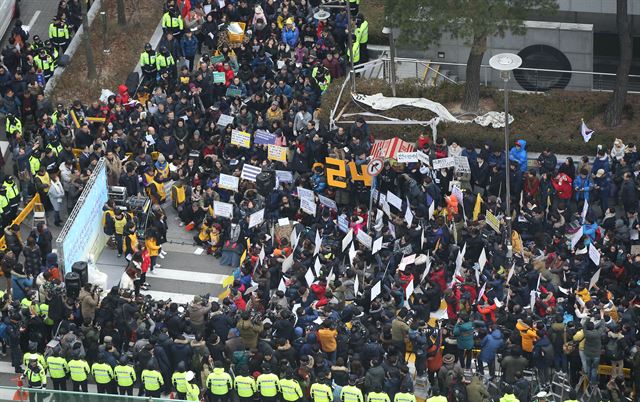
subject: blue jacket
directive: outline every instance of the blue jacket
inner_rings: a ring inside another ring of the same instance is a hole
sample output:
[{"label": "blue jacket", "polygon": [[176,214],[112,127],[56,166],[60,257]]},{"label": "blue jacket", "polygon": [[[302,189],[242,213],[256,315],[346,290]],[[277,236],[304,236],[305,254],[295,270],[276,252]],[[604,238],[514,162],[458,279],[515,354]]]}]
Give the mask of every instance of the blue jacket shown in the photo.
[{"label": "blue jacket", "polygon": [[288,45],[292,48],[296,46],[299,38],[299,30],[294,25],[292,29],[289,29],[285,26],[282,31],[281,37],[283,42]]},{"label": "blue jacket", "polygon": [[509,154],[509,158],[511,161],[515,161],[519,163],[520,171],[524,173],[527,169],[527,159],[526,144],[527,146],[526,140],[518,140],[521,146],[519,151],[515,146],[511,148]]},{"label": "blue jacket", "polygon": [[495,330],[483,338],[481,345],[481,350],[479,356],[479,360],[485,362],[489,362],[494,360],[497,352],[502,346],[504,341],[502,333],[499,329],[495,329]]},{"label": "blue jacket", "polygon": [[592,171],[595,175],[599,169],[603,169],[606,173],[610,173],[611,169],[611,165],[609,156],[606,155],[602,158],[600,158],[596,157],[593,163],[592,170]]},{"label": "blue jacket", "polygon": [[458,349],[468,350],[473,348],[474,342],[473,338],[474,334],[474,330],[472,322],[463,322],[465,323],[455,325],[453,333],[457,340],[457,345]]},{"label": "blue jacket", "polygon": [[[589,200],[589,192],[592,185],[591,180],[589,176],[583,178],[582,175],[577,175],[573,182],[574,192],[576,200]],[[581,189],[584,191],[580,192],[577,190]]]},{"label": "blue jacket", "polygon": [[314,173],[311,178],[312,186],[314,191],[318,193],[323,193],[326,188],[327,184],[326,177],[324,174],[320,174]]},{"label": "blue jacket", "polygon": [[25,291],[27,287],[32,287],[33,281],[26,276],[18,274],[14,271],[11,273],[12,291],[13,300],[19,301],[23,299],[26,295]]},{"label": "blue jacket", "polygon": [[182,54],[186,57],[192,57],[196,55],[198,46],[198,40],[193,34],[190,39],[185,35],[180,41],[181,51],[182,49]]}]

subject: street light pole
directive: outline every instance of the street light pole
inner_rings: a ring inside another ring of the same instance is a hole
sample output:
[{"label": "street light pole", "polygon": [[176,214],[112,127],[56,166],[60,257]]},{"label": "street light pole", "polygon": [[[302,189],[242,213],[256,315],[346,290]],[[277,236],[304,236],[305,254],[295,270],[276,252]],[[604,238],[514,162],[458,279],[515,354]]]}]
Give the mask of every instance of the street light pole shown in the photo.
[{"label": "street light pole", "polygon": [[509,117],[508,84],[510,77],[510,72],[518,67],[522,64],[522,60],[518,55],[507,53],[503,53],[494,56],[490,59],[489,63],[491,67],[500,72],[500,77],[504,82],[504,100],[505,120],[504,141],[505,163],[505,186],[506,192],[505,213],[506,233],[504,242],[507,248],[507,258],[510,262],[512,255],[512,227],[511,204],[511,192],[509,174],[510,170],[509,149]]},{"label": "street light pole", "polygon": [[392,96],[396,98],[396,81],[395,58],[395,42],[393,34],[393,28],[385,26],[382,31],[383,34],[387,34],[389,38],[390,54],[390,70],[391,82]]}]

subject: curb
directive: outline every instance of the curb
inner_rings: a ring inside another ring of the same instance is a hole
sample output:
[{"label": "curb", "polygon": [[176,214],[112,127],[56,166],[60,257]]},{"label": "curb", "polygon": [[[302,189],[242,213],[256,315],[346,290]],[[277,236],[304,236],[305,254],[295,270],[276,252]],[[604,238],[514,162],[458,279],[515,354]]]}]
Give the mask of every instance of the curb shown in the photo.
[{"label": "curb", "polygon": [[[83,33],[83,27],[82,24],[73,37],[64,54],[68,56],[70,61],[77,51],[82,39]],[[45,97],[49,97],[51,92],[55,87],[58,79],[65,69],[59,67],[55,69],[53,76],[46,82],[44,93]],[[101,7],[102,0],[95,0],[91,6],[87,13],[87,22],[89,26],[91,26]]]}]

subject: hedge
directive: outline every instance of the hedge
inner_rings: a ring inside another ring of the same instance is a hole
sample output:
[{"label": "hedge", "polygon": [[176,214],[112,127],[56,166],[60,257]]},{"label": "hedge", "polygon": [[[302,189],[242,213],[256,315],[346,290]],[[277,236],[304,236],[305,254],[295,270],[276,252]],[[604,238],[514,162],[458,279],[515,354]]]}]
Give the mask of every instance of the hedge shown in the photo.
[{"label": "hedge", "polygon": [[[610,148],[615,138],[620,138],[626,143],[637,143],[639,122],[633,117],[640,116],[640,98],[634,95],[628,95],[623,124],[613,129],[605,127],[603,123],[603,114],[611,94],[595,92],[552,91],[544,94],[527,94],[510,92],[510,112],[515,119],[511,126],[511,139],[527,139],[529,151],[541,151],[547,146],[559,154],[595,154],[597,145],[601,144],[606,148]],[[422,97],[441,103],[451,111],[462,100],[463,85],[445,83],[438,87],[427,87],[418,80],[403,80],[397,87],[398,97]],[[438,135],[446,137],[449,142],[455,140],[464,145],[469,144],[479,146],[488,141],[500,145],[503,140],[503,129],[496,129],[471,123],[467,124],[441,123],[438,127]],[[406,140],[415,140],[421,130],[431,133],[429,129],[417,126],[381,125],[371,125],[376,138],[387,138],[398,136]],[[376,112],[385,116],[401,119],[428,120],[435,116],[431,111],[411,107],[400,107],[384,112]],[[391,96],[391,88],[383,79],[357,79],[357,92],[368,95],[382,93],[387,96]],[[504,99],[502,91],[486,87],[480,87],[481,103],[488,110],[502,111]],[[334,81],[328,90],[323,96],[320,117],[323,122],[328,123],[330,110],[334,107],[343,79]],[[595,133],[590,143],[584,143],[580,133],[581,117]],[[362,112],[366,107],[352,103],[345,109],[344,113]],[[338,110],[344,106],[348,96],[346,90]]]}]

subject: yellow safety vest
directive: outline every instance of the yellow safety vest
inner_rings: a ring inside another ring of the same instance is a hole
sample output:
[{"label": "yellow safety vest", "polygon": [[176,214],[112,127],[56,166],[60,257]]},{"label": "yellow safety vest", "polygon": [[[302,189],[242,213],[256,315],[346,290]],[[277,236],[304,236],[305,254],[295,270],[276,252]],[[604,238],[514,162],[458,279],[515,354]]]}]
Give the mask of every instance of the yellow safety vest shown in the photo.
[{"label": "yellow safety vest", "polygon": [[386,393],[382,392],[370,392],[367,396],[367,402],[390,402],[390,398],[389,397]]},{"label": "yellow safety vest", "polygon": [[30,358],[34,354],[37,358],[37,363],[41,366],[46,369],[47,365],[44,356],[38,353],[32,353],[28,352],[23,354],[23,365],[27,366],[29,364]]},{"label": "yellow safety vest", "polygon": [[394,402],[416,402],[416,399],[414,395],[410,393],[397,393],[394,398]]},{"label": "yellow safety vest", "polygon": [[18,187],[15,182],[11,184],[5,181],[2,186],[6,189],[6,195],[9,200],[13,200],[14,198],[18,197],[20,193]]},{"label": "yellow safety vest", "polygon": [[364,402],[362,391],[358,387],[348,385],[343,387],[341,391],[340,398],[343,402]]},{"label": "yellow safety vest", "polygon": [[0,195],[0,211],[4,212],[6,207],[9,205],[9,200],[6,196],[2,195]]},{"label": "yellow safety vest", "polygon": [[278,376],[272,373],[267,374],[262,374],[258,376],[257,381],[257,385],[260,392],[261,396],[266,397],[273,397],[277,395],[279,386],[279,380]]},{"label": "yellow safety vest", "polygon": [[106,384],[110,383],[114,376],[111,366],[105,363],[93,363],[91,371],[93,376],[97,384]]},{"label": "yellow safety vest", "polygon": [[38,177],[44,186],[45,188],[44,190],[45,194],[49,192],[50,182],[50,178],[48,172],[45,171],[43,176],[38,174],[36,177]]},{"label": "yellow safety vest", "polygon": [[187,388],[186,373],[184,372],[174,372],[171,379],[173,385],[177,392],[181,393],[185,393],[187,392]]},{"label": "yellow safety vest", "polygon": [[186,199],[186,193],[184,185],[173,184],[171,191],[171,197],[173,202],[173,206],[176,208],[184,203]]},{"label": "yellow safety vest", "polygon": [[288,402],[293,402],[298,400],[302,398],[303,394],[302,390],[297,380],[291,379],[280,379],[280,386],[283,399]]},{"label": "yellow safety vest", "polygon": [[75,359],[68,362],[68,366],[70,371],[72,381],[81,382],[87,380],[90,369],[88,364],[85,360]]},{"label": "yellow safety vest", "polygon": [[69,371],[68,365],[66,360],[62,357],[49,356],[47,359],[48,370],[50,374],[51,378],[57,379],[65,377]]},{"label": "yellow safety vest", "polygon": [[126,365],[119,365],[114,368],[114,374],[118,384],[118,386],[127,387],[131,386],[135,383],[136,377],[135,371],[133,367]]},{"label": "yellow safety vest", "polygon": [[116,217],[114,217],[114,219],[115,233],[121,235],[124,233],[124,229],[127,223],[127,221],[126,216],[123,216],[120,220]]},{"label": "yellow safety vest", "polygon": [[353,62],[354,64],[359,62],[360,58],[360,42],[356,39],[352,45],[352,50],[348,52],[349,59],[350,58],[353,53]]},{"label": "yellow safety vest", "polygon": [[252,397],[255,393],[257,389],[256,382],[253,377],[247,376],[236,376],[235,379],[234,387],[239,397],[246,398]]},{"label": "yellow safety vest", "polygon": [[162,385],[164,384],[162,376],[160,372],[156,370],[143,370],[141,375],[141,379],[144,385],[144,389],[148,391],[154,391],[159,390]]},{"label": "yellow safety vest", "polygon": [[141,66],[152,66],[155,70],[156,64],[156,54],[150,54],[146,51],[145,51],[141,53],[140,58],[140,62]]},{"label": "yellow safety vest", "polygon": [[199,387],[195,384],[187,384],[186,389],[186,399],[189,401],[199,401],[200,399],[200,391]]},{"label": "yellow safety vest", "polygon": [[162,179],[164,179],[168,178],[169,174],[169,168],[168,164],[162,169],[158,167],[156,169],[157,171],[160,175]]},{"label": "yellow safety vest", "polygon": [[40,168],[41,164],[39,159],[32,155],[29,158],[29,163],[32,175],[36,175],[36,174]]},{"label": "yellow safety vest", "polygon": [[7,135],[15,135],[16,133],[21,134],[22,132],[22,124],[20,120],[18,118],[14,117],[11,122],[9,118],[6,119],[5,127],[6,131],[5,129]]},{"label": "yellow safety vest", "polygon": [[227,373],[221,368],[214,368],[214,371],[208,375],[206,382],[207,388],[215,395],[226,395],[233,386],[233,382],[231,376]]},{"label": "yellow safety vest", "polygon": [[166,57],[162,54],[158,54],[156,57],[156,68],[159,70],[166,68],[170,66],[175,65],[175,61],[172,55],[170,53],[170,55]]},{"label": "yellow safety vest", "polygon": [[36,369],[32,369],[29,367],[26,368],[24,375],[28,381],[28,385],[34,387],[40,387],[45,386],[47,382],[46,373],[43,367],[38,364]]},{"label": "yellow safety vest", "polygon": [[368,43],[368,21],[364,20],[362,23],[357,29],[360,33],[359,43],[364,44]]},{"label": "yellow safety vest", "polygon": [[315,383],[311,385],[310,392],[311,399],[315,402],[331,402],[333,393],[331,387],[325,384],[319,383]]},{"label": "yellow safety vest", "polygon": [[163,28],[166,28],[182,30],[183,28],[183,21],[181,17],[179,16],[172,16],[170,12],[165,12],[162,19],[162,24]]}]

